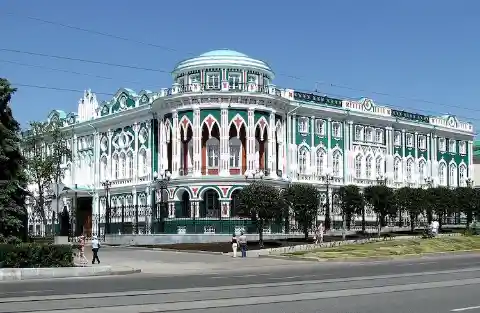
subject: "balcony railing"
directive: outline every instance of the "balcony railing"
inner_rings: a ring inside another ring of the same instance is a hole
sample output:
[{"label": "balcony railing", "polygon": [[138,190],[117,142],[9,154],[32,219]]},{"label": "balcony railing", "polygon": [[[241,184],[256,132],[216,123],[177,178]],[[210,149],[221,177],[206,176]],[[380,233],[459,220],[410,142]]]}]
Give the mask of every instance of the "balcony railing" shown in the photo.
[{"label": "balcony railing", "polygon": [[236,84],[232,86],[227,82],[221,82],[217,84],[194,83],[185,85],[173,84],[172,88],[165,88],[161,90],[161,97],[169,96],[177,94],[192,93],[217,92],[235,92],[256,93],[267,94],[276,96],[281,97],[283,91],[275,87],[275,85],[262,85],[254,83],[242,83]]}]

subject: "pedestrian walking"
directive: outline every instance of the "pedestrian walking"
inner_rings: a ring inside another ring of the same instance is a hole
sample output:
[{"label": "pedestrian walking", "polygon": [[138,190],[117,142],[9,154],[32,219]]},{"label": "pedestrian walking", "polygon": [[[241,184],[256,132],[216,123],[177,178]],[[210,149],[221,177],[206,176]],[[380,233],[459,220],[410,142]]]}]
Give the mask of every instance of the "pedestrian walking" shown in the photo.
[{"label": "pedestrian walking", "polygon": [[98,239],[97,240],[97,236],[93,236],[92,241],[92,249],[93,255],[92,264],[95,264],[96,259],[98,262],[98,264],[100,264],[100,260],[98,256],[98,252],[100,248],[100,243]]},{"label": "pedestrian walking", "polygon": [[79,257],[80,263],[83,267],[86,264],[88,264],[88,261],[86,257],[85,256],[85,237],[86,236],[82,235],[78,238],[79,246],[80,246],[79,251]]},{"label": "pedestrian walking", "polygon": [[231,242],[232,246],[233,253],[233,257],[236,258],[237,256],[238,245],[238,241],[235,232],[232,236]]},{"label": "pedestrian walking", "polygon": [[239,238],[238,237],[238,241],[240,245],[241,252],[242,258],[244,258],[246,257],[247,245],[247,238],[246,236],[242,231],[241,234]]}]

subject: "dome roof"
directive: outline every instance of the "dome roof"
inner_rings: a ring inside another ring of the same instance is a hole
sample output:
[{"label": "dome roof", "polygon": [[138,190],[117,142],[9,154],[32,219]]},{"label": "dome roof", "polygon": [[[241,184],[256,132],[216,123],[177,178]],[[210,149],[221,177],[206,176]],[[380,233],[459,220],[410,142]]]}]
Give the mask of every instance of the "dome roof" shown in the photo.
[{"label": "dome roof", "polygon": [[247,55],[233,50],[227,49],[221,49],[219,50],[214,50],[201,54],[200,57],[204,57],[221,56],[243,57],[248,57]]},{"label": "dome roof", "polygon": [[195,70],[199,70],[209,68],[234,68],[254,70],[267,74],[272,79],[274,78],[274,74],[271,68],[266,62],[252,58],[245,54],[229,49],[220,49],[214,50],[202,54],[196,57],[179,62],[174,69],[172,73],[174,78],[179,73]]}]

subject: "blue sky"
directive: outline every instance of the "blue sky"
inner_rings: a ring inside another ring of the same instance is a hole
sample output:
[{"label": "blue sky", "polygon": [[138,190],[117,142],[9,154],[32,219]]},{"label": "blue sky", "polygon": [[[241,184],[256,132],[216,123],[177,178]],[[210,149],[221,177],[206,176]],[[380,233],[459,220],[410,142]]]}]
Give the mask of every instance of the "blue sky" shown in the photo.
[{"label": "blue sky", "polygon": [[[321,92],[335,96],[352,97],[370,97],[378,104],[385,104],[427,115],[451,113],[480,127],[480,109],[475,102],[479,99],[478,58],[480,51],[478,32],[480,25],[480,2],[472,0],[456,1],[436,0],[412,1],[359,0],[314,1],[300,0],[291,2],[246,0],[242,1],[196,1],[192,0],[176,1],[118,0],[114,1],[8,0],[3,2],[0,14],[0,27],[3,31],[0,49],[0,76],[6,77],[14,84],[34,85],[77,90],[92,89],[102,101],[111,97],[100,93],[112,94],[122,87],[128,87],[137,91],[144,89],[157,90],[171,85],[170,71],[178,61],[211,50],[222,48],[233,49],[267,61],[277,74],[275,82],[278,86],[305,90],[317,88]],[[19,90],[13,100],[14,112],[23,126],[32,120],[44,119],[52,109],[61,109],[67,112],[76,111],[81,93],[18,86]],[[144,71],[55,59],[3,51],[1,48],[123,64],[166,71]],[[33,17],[119,36],[131,39],[126,41],[79,31],[33,20],[27,18]],[[63,73],[45,68],[62,69]]]}]

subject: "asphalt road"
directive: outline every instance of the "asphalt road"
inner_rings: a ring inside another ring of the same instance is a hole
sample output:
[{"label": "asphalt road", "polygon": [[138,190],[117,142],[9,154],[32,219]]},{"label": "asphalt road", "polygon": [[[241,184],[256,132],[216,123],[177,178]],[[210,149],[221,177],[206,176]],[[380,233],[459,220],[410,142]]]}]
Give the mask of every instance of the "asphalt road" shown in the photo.
[{"label": "asphalt road", "polygon": [[[338,263],[298,262],[294,261],[277,263],[276,260],[264,259],[244,259],[235,260],[235,269],[214,272],[208,271],[203,274],[169,275],[161,275],[152,273],[123,276],[44,280],[0,283],[0,298],[35,296],[80,294],[171,289],[179,289],[199,287],[210,287],[290,282],[313,280],[340,279],[385,275],[393,275],[467,269],[480,267],[480,255],[465,254],[465,255],[400,260],[394,261]],[[271,261],[271,266],[266,266],[265,261]],[[261,266],[255,267],[256,262],[261,262]],[[231,262],[227,258],[224,262]]]},{"label": "asphalt road", "polygon": [[[114,313],[180,312],[248,313],[259,312],[272,313],[276,312],[291,313],[342,313],[353,312],[357,313],[386,312],[396,313],[405,312],[439,313],[446,312],[480,312],[480,302],[478,290],[480,286],[480,268],[465,268],[446,271],[368,276],[363,275],[349,278],[298,280],[294,282],[274,282],[257,284],[167,289],[168,287],[142,291],[114,292],[44,296],[33,295],[16,298],[10,297],[0,299],[0,313],[37,312],[85,313],[96,312]],[[95,285],[99,280],[90,280],[90,285]]]}]

